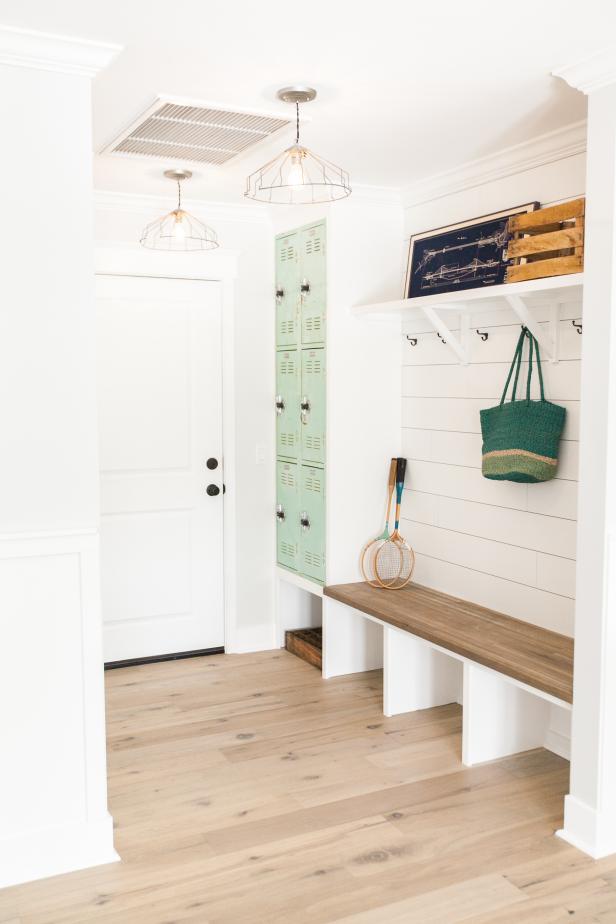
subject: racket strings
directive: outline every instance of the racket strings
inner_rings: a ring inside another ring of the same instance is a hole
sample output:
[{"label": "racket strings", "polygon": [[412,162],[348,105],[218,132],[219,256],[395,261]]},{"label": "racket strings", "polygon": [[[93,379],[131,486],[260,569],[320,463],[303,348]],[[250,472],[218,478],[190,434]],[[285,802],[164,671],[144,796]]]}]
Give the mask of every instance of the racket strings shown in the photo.
[{"label": "racket strings", "polygon": [[376,578],[380,586],[392,589],[398,589],[406,585],[411,579],[415,564],[415,557],[413,551],[401,536],[393,536],[376,551],[374,558],[374,569]]}]

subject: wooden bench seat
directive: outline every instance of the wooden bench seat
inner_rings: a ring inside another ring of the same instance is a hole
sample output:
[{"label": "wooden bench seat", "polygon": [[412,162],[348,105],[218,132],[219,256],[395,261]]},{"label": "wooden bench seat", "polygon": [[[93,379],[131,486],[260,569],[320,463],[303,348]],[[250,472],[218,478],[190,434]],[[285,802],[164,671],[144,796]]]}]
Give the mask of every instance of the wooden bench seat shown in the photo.
[{"label": "wooden bench seat", "polygon": [[392,626],[546,693],[566,703],[572,703],[573,687],[573,639],[524,622],[500,613],[416,584],[411,584],[401,590],[389,591],[372,587],[366,583],[359,582],[325,587],[324,595]]}]

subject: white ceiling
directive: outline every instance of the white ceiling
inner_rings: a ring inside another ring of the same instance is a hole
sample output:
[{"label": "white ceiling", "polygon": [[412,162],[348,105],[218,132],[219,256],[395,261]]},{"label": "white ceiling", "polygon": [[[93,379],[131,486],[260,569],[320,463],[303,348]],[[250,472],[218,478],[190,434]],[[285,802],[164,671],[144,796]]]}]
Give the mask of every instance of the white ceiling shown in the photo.
[{"label": "white ceiling", "polygon": [[[503,5],[490,0],[339,2],[335,0],[277,0],[213,2],[209,0],[52,0],[0,0],[0,23],[121,44],[124,52],[94,82],[94,150],[99,151],[161,93],[241,109],[288,112],[286,105],[275,100],[275,88],[298,81],[316,86],[320,96],[306,108],[305,142],[323,156],[346,167],[354,184],[401,186],[579,120],[585,117],[585,98],[549,74],[552,69],[590,54],[612,41],[616,24],[616,4],[602,0],[523,0]],[[157,194],[168,189],[158,163],[105,156],[95,157],[96,185],[100,188]],[[241,197],[244,176],[280,147],[284,136],[231,165],[196,171],[189,196],[225,199]]]}]

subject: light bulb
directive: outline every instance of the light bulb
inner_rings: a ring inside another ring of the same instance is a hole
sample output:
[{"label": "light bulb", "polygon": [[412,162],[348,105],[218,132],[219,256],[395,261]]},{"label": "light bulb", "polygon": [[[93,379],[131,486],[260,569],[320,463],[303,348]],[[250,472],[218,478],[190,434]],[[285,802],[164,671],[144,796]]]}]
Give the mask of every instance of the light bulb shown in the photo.
[{"label": "light bulb", "polygon": [[302,155],[297,153],[291,155],[291,166],[287,178],[287,185],[294,186],[302,185],[304,182],[302,163]]},{"label": "light bulb", "polygon": [[172,231],[173,236],[175,240],[180,242],[185,240],[185,231],[182,216],[177,215],[175,219],[174,225]]}]

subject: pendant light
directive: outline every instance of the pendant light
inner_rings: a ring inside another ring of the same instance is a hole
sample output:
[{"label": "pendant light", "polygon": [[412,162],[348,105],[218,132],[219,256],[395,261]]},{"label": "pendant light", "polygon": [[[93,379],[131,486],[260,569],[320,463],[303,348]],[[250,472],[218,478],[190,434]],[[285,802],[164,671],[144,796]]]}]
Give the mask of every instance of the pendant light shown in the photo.
[{"label": "pendant light", "polygon": [[344,198],[352,193],[348,173],[341,168],[323,159],[299,143],[299,105],[314,100],[317,94],[313,88],[302,86],[293,86],[278,90],[278,99],[296,106],[296,138],[294,144],[248,177],[245,193],[246,197],[269,203],[300,204],[322,203]]},{"label": "pendant light", "polygon": [[181,183],[192,176],[192,171],[181,169],[164,170],[164,176],[177,182],[178,196],[177,207],[166,215],[152,222],[145,227],[139,242],[145,247],[149,249],[178,252],[184,252],[215,249],[219,246],[216,232],[182,208],[181,201]]}]

